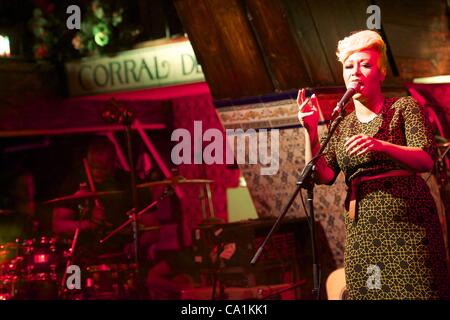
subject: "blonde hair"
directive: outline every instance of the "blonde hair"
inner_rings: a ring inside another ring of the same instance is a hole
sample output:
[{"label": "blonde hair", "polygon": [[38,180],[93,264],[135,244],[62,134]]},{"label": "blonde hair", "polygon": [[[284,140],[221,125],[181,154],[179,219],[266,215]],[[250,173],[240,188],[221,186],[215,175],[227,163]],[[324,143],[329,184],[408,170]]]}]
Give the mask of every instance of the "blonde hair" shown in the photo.
[{"label": "blonde hair", "polygon": [[385,76],[386,75],[387,67],[386,45],[381,36],[376,32],[372,30],[365,30],[361,31],[355,32],[349,36],[339,41],[336,54],[339,61],[343,64],[351,54],[360,51],[367,49],[373,49],[377,51],[380,55],[378,62],[378,66]]}]

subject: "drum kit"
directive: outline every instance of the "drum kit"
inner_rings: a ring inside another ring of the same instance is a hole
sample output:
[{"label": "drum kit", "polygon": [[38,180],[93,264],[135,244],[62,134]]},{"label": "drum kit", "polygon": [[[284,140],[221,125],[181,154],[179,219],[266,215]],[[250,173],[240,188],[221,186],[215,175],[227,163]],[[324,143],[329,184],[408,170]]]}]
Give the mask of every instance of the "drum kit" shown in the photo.
[{"label": "drum kit", "polygon": [[[48,299],[54,300],[63,299],[95,300],[102,299],[112,300],[133,298],[135,293],[136,265],[123,254],[118,254],[120,259],[113,259],[108,254],[98,257],[99,263],[82,268],[81,275],[81,289],[68,290],[66,283],[68,267],[75,251],[74,240],[63,240],[59,238],[42,236],[34,239],[18,239],[14,242],[0,244],[0,300],[12,300],[31,299],[35,300]],[[120,195],[123,191],[114,190],[97,192],[84,191],[46,201],[43,205],[80,204],[88,200],[93,200]],[[209,186],[214,181],[202,179],[187,179],[177,176],[170,179],[144,183],[136,186],[139,188],[150,188],[164,186],[168,191],[172,187],[180,185],[201,184]],[[131,218],[112,231],[100,241],[106,241],[111,237],[117,235],[124,235],[125,227],[131,223]],[[169,193],[165,191],[162,197],[145,208],[139,214],[146,212],[164,198]],[[154,231],[157,227],[141,227],[140,231]],[[13,214],[13,212],[3,210],[7,214]],[[127,237],[132,234],[126,232]],[[112,261],[121,263],[109,263]]]},{"label": "drum kit", "polygon": [[58,241],[54,238],[48,237],[41,237],[38,239],[27,239],[23,240],[17,239],[13,242],[0,245],[0,300],[19,299],[51,299],[56,296],[57,292],[56,280],[63,264],[65,241]]}]

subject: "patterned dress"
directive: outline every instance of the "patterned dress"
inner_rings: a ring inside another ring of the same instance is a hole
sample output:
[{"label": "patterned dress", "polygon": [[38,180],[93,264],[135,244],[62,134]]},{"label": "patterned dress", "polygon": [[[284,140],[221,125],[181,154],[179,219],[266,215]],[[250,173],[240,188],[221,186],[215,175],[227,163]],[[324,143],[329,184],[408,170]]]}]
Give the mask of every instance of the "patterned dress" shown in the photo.
[{"label": "patterned dress", "polygon": [[[351,299],[439,299],[448,297],[448,274],[442,233],[434,201],[426,183],[420,176],[411,175],[381,178],[363,182],[358,187],[358,211],[354,221],[345,213],[346,241],[344,262],[348,294]],[[436,159],[436,148],[433,136],[423,112],[412,98],[405,97],[398,99],[386,99],[381,113],[368,123],[362,123],[357,118],[355,112],[348,114],[341,123],[326,149],[325,160],[335,173],[333,184],[341,169],[345,175],[348,186],[355,177],[378,174],[395,169],[406,169],[399,163],[380,152],[369,152],[360,156],[347,154],[344,145],[346,140],[354,135],[362,133],[394,144],[421,148]],[[348,198],[345,205],[348,211]]]}]

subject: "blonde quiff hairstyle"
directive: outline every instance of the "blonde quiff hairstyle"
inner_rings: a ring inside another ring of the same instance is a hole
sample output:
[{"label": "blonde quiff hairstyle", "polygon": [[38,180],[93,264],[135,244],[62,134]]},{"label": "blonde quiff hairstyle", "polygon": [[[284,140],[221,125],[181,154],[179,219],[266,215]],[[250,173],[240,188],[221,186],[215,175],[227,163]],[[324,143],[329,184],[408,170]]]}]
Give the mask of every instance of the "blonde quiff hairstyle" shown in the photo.
[{"label": "blonde quiff hairstyle", "polygon": [[387,69],[387,64],[386,47],[385,43],[382,38],[377,32],[370,30],[365,30],[352,33],[351,35],[339,41],[336,54],[340,62],[344,64],[347,59],[351,54],[367,49],[373,49],[379,53],[380,57],[378,61],[378,66],[384,75],[386,75]]}]

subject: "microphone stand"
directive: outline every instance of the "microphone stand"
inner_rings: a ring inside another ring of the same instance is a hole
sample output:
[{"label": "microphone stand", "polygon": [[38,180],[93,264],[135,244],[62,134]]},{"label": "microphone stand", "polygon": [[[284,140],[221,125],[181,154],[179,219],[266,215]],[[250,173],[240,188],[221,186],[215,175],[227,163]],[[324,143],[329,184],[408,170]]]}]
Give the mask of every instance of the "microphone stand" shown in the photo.
[{"label": "microphone stand", "polygon": [[318,158],[323,155],[323,151],[324,151],[336,129],[345,116],[345,105],[339,109],[339,114],[332,123],[329,131],[316,156],[313,157],[303,169],[301,176],[296,184],[297,186],[283,210],[281,214],[277,219],[263,242],[257,250],[250,263],[253,265],[256,263],[264,248],[270,239],[272,235],[278,228],[282,220],[290,208],[301,189],[307,189],[307,212],[305,212],[309,224],[311,244],[312,256],[313,282],[313,288],[312,293],[318,301],[320,299],[321,281],[321,274],[320,265],[317,260],[316,230],[315,225],[316,224],[313,204],[314,196],[314,186],[315,184],[313,176],[315,169],[315,163]]},{"label": "microphone stand", "polygon": [[128,109],[123,109],[119,120],[125,127],[125,132],[127,144],[127,149],[128,159],[130,166],[130,185],[132,197],[132,207],[130,215],[133,233],[134,253],[134,260],[136,267],[136,271],[137,295],[138,297],[143,293],[142,286],[142,274],[140,266],[139,238],[138,222],[139,218],[137,212],[139,204],[138,195],[136,185],[137,184],[136,173],[132,150],[131,127],[133,119],[132,114]]},{"label": "microphone stand", "polygon": [[[134,119],[134,114],[132,111],[121,105],[113,98],[108,104],[108,108],[102,113],[102,117],[107,121],[112,123],[117,122],[124,125],[126,138],[128,159],[130,166],[130,188],[132,196],[132,208],[129,212],[133,231],[134,255],[134,260],[137,272],[136,276],[137,280],[137,286],[140,287],[143,282],[141,276],[140,264],[139,243],[138,216],[137,212],[139,204],[138,195],[136,185],[136,171],[133,156],[133,152],[131,134],[131,126]],[[140,295],[142,291],[137,287],[137,294]]]}]

